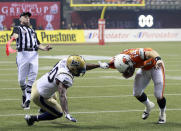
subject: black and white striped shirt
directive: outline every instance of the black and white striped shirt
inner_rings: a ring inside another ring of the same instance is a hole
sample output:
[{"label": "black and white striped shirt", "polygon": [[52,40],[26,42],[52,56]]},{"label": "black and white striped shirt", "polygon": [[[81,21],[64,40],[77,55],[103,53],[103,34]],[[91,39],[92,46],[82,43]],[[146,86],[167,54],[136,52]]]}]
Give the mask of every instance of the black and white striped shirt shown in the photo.
[{"label": "black and white striped shirt", "polygon": [[18,34],[19,37],[18,38],[16,41],[16,47],[18,51],[36,51],[38,50],[38,46],[40,43],[37,37],[37,35],[34,29],[30,28],[29,26],[22,25],[14,27],[12,35],[14,33]]}]

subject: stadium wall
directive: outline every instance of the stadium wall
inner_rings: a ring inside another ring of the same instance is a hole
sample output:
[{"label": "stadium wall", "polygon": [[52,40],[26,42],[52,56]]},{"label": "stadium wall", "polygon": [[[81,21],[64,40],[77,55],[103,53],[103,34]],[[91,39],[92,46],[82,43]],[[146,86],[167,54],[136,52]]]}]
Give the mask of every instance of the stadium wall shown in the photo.
[{"label": "stadium wall", "polygon": [[[145,42],[149,41],[153,42],[162,41],[181,41],[181,29],[106,29],[105,32],[105,42]],[[98,30],[56,30],[52,31],[44,30],[37,30],[37,36],[41,43],[48,44],[62,44],[91,43],[98,43]],[[10,41],[10,36],[12,32],[13,31],[0,31],[0,44],[6,44],[9,39]],[[16,42],[12,43],[15,44],[15,43]]]}]

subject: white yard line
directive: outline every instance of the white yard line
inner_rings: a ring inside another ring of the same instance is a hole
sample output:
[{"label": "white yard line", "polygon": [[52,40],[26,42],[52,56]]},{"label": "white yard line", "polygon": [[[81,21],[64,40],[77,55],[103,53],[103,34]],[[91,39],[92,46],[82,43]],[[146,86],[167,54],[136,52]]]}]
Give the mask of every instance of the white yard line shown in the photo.
[{"label": "white yard line", "polygon": [[8,71],[17,70],[17,68],[1,68],[0,71]]},{"label": "white yard line", "polygon": [[[88,71],[85,73],[90,74],[94,74],[97,73],[95,74],[102,73],[107,73],[105,74],[114,73],[118,73],[118,71],[116,70],[105,70],[101,71]],[[18,75],[17,72],[12,72],[14,73],[4,73],[0,74],[0,76],[13,76],[11,75],[15,76]],[[51,69],[53,67],[50,67],[46,66],[48,67],[41,67],[38,69],[42,71],[43,70],[47,70],[47,71]],[[166,72],[181,72],[181,70],[166,70]],[[14,68],[15,69],[9,68],[5,69],[0,69],[1,70],[17,70],[17,67],[16,69]]]},{"label": "white yard line", "polygon": [[[91,85],[93,86],[82,85],[78,86],[80,85],[74,85],[73,88],[105,88],[116,87],[120,88],[118,87],[133,87],[133,82],[132,84],[128,83],[130,84],[123,85],[117,84],[119,85]],[[20,90],[20,86],[19,88],[18,84],[16,88],[8,87],[0,87],[0,90]],[[181,87],[181,83],[166,83],[166,86],[179,86],[180,85]],[[153,86],[155,85],[151,84],[149,85]]]},{"label": "white yard line", "polygon": [[[103,70],[96,71],[94,70],[86,72],[88,73],[112,73],[119,72],[117,70],[113,69],[106,69],[108,70]],[[49,71],[53,66],[41,66],[40,65],[39,70],[45,70]],[[6,70],[17,70],[17,67],[12,68],[14,67],[10,68],[0,68],[0,70],[3,70],[1,71]],[[177,69],[173,70],[175,69],[167,70],[166,68],[166,73],[167,71],[170,72],[175,71],[173,72],[177,71],[181,71],[181,70]],[[168,65],[171,66],[181,66],[178,64],[179,65],[175,64],[177,65],[174,64],[172,65]]]},{"label": "white yard line", "polygon": [[[108,96],[77,96],[73,97],[75,96],[69,97],[67,98],[69,99],[88,99],[103,98],[113,98],[128,97],[133,97],[133,95],[131,94],[125,95],[121,94],[123,95]],[[22,99],[15,99],[17,98],[12,99],[8,98],[9,99],[0,99],[0,103],[2,101],[19,101]],[[181,94],[177,93],[179,94],[163,94],[166,96],[181,96]],[[146,94],[149,96],[155,96],[152,94]]]},{"label": "white yard line", "polygon": [[[78,78],[76,79],[81,80],[93,80],[97,79],[95,80],[100,79],[100,80],[103,79],[110,79],[108,80],[113,79],[121,80],[130,81],[134,80],[134,77],[128,78],[130,79],[125,79],[124,77],[120,76],[115,76],[111,75],[107,76],[103,75],[105,76],[88,77]],[[166,80],[181,80],[181,76],[174,76],[166,75]],[[12,79],[0,79],[0,82],[17,82],[17,80],[16,79],[10,80]]]},{"label": "white yard line", "polygon": [[16,64],[16,61],[0,61],[0,64]]},{"label": "white yard line", "polygon": [[0,99],[0,101],[20,101],[22,99]]},{"label": "white yard line", "polygon": [[[132,109],[134,110],[129,109],[127,110],[118,110],[112,111],[114,110],[110,111],[100,111],[86,112],[71,112],[71,114],[93,114],[106,113],[120,113],[133,112],[143,112],[143,109]],[[166,109],[166,111],[181,111],[181,109],[179,108],[177,109]],[[159,109],[154,109],[151,111],[159,111]]]},{"label": "white yard line", "polygon": [[[126,110],[117,110],[103,111],[98,111],[84,112],[70,112],[70,114],[93,114],[108,113],[120,113],[135,112],[143,112],[143,109],[128,109]],[[22,116],[27,115],[25,113],[23,114],[0,114],[0,117],[9,117]],[[180,108],[174,109],[168,109],[167,107],[166,111],[181,111],[181,109]],[[155,111],[153,112],[158,111],[159,111],[159,109],[154,109],[151,111]]]},{"label": "white yard line", "polygon": [[[97,85],[93,86],[81,85],[82,86],[76,85],[72,87],[74,88],[105,88],[116,87],[120,88],[118,87],[133,87],[133,84],[119,85],[120,84],[116,85],[99,85],[95,86]],[[0,87],[0,90],[20,90],[20,88],[17,84],[17,88],[5,87]],[[166,83],[166,86],[176,86],[180,85],[181,87],[181,83]],[[153,86],[155,85],[151,84],[149,85]]]},{"label": "white yard line", "polygon": [[0,79],[0,82],[18,82],[18,80],[12,79],[14,80],[4,79]]},{"label": "white yard line", "polygon": [[19,74],[15,73],[10,73],[12,74],[0,74],[0,76],[17,76]]},{"label": "white yard line", "polygon": [[[102,85],[98,86],[73,86],[73,88],[105,88],[108,87],[106,88],[115,87],[125,87],[134,86],[132,85],[107,85],[103,86]],[[0,86],[0,90],[19,90],[20,88],[21,87],[13,88],[5,87],[1,88]],[[180,83],[180,85],[181,85],[181,84]]]}]

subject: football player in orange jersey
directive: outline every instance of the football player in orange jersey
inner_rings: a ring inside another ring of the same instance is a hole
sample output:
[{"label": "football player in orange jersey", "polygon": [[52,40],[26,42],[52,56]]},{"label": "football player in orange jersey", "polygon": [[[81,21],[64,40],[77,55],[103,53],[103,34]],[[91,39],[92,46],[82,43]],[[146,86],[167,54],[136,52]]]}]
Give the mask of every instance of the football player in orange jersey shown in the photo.
[{"label": "football player in orange jersey", "polygon": [[163,96],[165,85],[165,79],[164,64],[159,54],[154,50],[150,48],[138,48],[134,49],[127,49],[125,50],[121,53],[117,55],[108,63],[99,63],[101,68],[105,69],[107,68],[111,68],[116,69],[121,73],[123,74],[123,77],[128,78],[134,75],[135,68],[139,68],[136,74],[134,81],[133,95],[141,102],[146,106],[146,107],[142,115],[142,119],[147,119],[149,115],[151,110],[154,108],[155,104],[149,100],[147,96],[144,91],[151,79],[153,80],[154,84],[154,94],[157,100],[158,105],[160,109],[160,111],[158,123],[161,124],[166,123],[166,112],[165,114],[166,108],[166,100],[164,96]]}]

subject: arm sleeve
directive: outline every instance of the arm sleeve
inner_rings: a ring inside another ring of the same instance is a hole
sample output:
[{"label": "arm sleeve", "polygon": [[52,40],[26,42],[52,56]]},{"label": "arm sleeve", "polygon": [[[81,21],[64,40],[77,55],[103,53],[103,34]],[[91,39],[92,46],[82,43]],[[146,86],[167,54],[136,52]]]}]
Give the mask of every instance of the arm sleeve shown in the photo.
[{"label": "arm sleeve", "polygon": [[19,28],[16,26],[15,26],[11,35],[11,37],[14,33],[19,34]]},{"label": "arm sleeve", "polygon": [[40,45],[41,44],[37,36],[37,34],[36,32],[37,44]]},{"label": "arm sleeve", "polygon": [[41,44],[39,40],[38,39],[37,37],[37,44],[40,45]]}]

